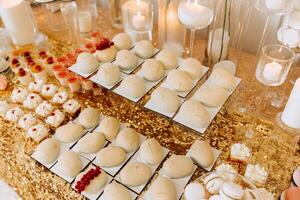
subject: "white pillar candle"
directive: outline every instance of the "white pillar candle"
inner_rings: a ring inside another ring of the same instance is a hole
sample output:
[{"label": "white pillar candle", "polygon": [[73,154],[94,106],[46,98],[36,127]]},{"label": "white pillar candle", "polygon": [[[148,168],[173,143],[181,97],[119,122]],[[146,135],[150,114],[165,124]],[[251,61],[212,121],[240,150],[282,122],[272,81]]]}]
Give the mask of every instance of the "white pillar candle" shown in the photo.
[{"label": "white pillar candle", "polygon": [[132,17],[132,24],[135,30],[141,31],[145,30],[146,26],[146,19],[144,15],[142,15],[139,11],[137,14]]},{"label": "white pillar candle", "polygon": [[268,81],[278,81],[280,77],[282,69],[282,66],[278,63],[274,61],[271,63],[267,63],[264,68],[263,73],[263,77]]},{"label": "white pillar candle", "polygon": [[87,33],[92,31],[93,27],[93,23],[91,14],[89,12],[85,11],[80,11],[78,14],[78,21],[79,31],[83,33]]},{"label": "white pillar candle", "polygon": [[35,29],[33,20],[30,8],[27,3],[23,0],[3,0],[1,1],[0,2],[0,11],[2,19],[4,23],[5,27],[9,32],[11,38],[14,44],[19,45],[24,45],[32,43],[34,40],[34,29]]},{"label": "white pillar candle", "polygon": [[285,8],[286,0],[265,0],[265,5],[268,9],[273,10],[281,10]]},{"label": "white pillar candle", "polygon": [[288,126],[295,129],[300,129],[300,79],[299,77],[296,81],[294,86],[291,92],[290,96],[283,112],[282,113],[281,118],[282,122],[283,122]]}]

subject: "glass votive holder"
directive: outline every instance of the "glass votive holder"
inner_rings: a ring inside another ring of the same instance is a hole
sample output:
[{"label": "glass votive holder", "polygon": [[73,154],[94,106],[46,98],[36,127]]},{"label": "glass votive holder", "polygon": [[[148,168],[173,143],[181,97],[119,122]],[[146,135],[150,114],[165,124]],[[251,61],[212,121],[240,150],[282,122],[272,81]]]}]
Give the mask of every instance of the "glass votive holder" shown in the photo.
[{"label": "glass votive holder", "polygon": [[277,14],[281,15],[289,13],[293,7],[294,3],[292,2],[295,0],[256,0],[256,4],[255,5],[256,9],[262,12],[269,14]]},{"label": "glass votive holder", "polygon": [[283,84],[287,77],[289,71],[293,63],[293,61],[295,57],[295,53],[289,48],[282,45],[277,44],[274,44],[270,45],[264,46],[261,52],[258,62],[256,70],[256,77],[258,81],[265,85],[270,86],[278,86],[282,84]]},{"label": "glass votive holder", "polygon": [[128,25],[130,29],[131,30],[135,32],[144,33],[152,30],[153,24],[153,16],[151,10],[150,12],[147,8],[143,8],[141,9],[128,9]]},{"label": "glass votive holder", "polygon": [[78,29],[80,33],[91,33],[96,27],[97,9],[96,0],[76,0],[77,7],[78,13]]}]

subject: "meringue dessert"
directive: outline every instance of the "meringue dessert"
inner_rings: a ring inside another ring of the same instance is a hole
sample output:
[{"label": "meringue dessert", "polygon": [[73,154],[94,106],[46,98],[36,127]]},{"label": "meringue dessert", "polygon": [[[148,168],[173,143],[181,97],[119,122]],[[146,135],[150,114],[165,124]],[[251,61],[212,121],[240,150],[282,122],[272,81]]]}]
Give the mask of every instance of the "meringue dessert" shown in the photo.
[{"label": "meringue dessert", "polygon": [[190,158],[183,155],[177,155],[173,154],[164,162],[162,170],[164,174],[168,176],[169,178],[176,179],[186,177],[191,175],[194,169],[193,161]]},{"label": "meringue dessert", "polygon": [[197,79],[201,78],[202,74],[202,66],[201,62],[194,58],[186,58],[188,59],[184,59],[184,60],[180,65],[180,69],[188,73],[193,79]]},{"label": "meringue dessert", "polygon": [[214,155],[212,147],[206,142],[201,140],[196,140],[189,150],[188,156],[191,157],[194,162],[198,165],[203,168],[207,168],[211,166],[214,162]]},{"label": "meringue dessert", "polygon": [[81,108],[81,104],[77,101],[75,99],[71,99],[69,100],[63,104],[63,107],[64,111],[70,114],[74,114]]},{"label": "meringue dessert", "polygon": [[209,86],[211,86],[220,87],[225,89],[228,91],[232,91],[235,85],[235,80],[233,75],[227,71],[221,68],[214,69],[212,73],[206,82],[205,84]]},{"label": "meringue dessert", "polygon": [[217,87],[203,87],[196,91],[195,95],[194,93],[194,98],[206,106],[211,107],[218,107],[222,105],[226,100],[227,95],[227,91],[223,88]]},{"label": "meringue dessert", "polygon": [[97,132],[103,133],[106,139],[110,141],[116,138],[117,135],[120,129],[120,124],[119,120],[113,117],[107,116],[109,117],[105,117],[100,123],[97,129]]},{"label": "meringue dessert", "polygon": [[83,127],[80,125],[72,122],[68,122],[68,123],[57,128],[55,132],[55,136],[56,136],[58,140],[64,143],[69,143],[74,142],[78,139],[85,133]]},{"label": "meringue dessert", "polygon": [[23,103],[26,99],[26,98],[28,95],[29,94],[27,90],[26,89],[18,88],[16,90],[15,88],[12,92],[11,99],[13,103]]},{"label": "meringue dessert", "polygon": [[111,46],[102,50],[96,50],[96,51],[93,55],[96,57],[99,62],[103,63],[112,62],[114,60],[115,60],[117,53],[118,52],[116,47],[115,46]]},{"label": "meringue dessert", "polygon": [[164,77],[165,71],[163,67],[157,60],[153,59],[147,59],[142,65],[141,71],[143,75],[143,78],[148,81],[153,82],[160,80],[160,79]]},{"label": "meringue dessert", "polygon": [[190,182],[186,187],[184,192],[184,196],[186,200],[195,200],[204,199],[208,199],[208,195],[204,188],[200,183],[196,182]]},{"label": "meringue dessert", "polygon": [[127,71],[132,69],[136,67],[138,64],[138,58],[135,54],[128,50],[120,50],[117,54],[115,63],[121,68],[121,70]]},{"label": "meringue dessert", "polygon": [[53,104],[51,104],[46,101],[44,101],[38,105],[35,111],[38,116],[42,117],[46,117],[48,116],[53,112],[54,108],[52,105]]},{"label": "meringue dessert", "polygon": [[191,90],[193,86],[193,84],[191,76],[186,72],[179,69],[173,69],[168,73],[166,81],[167,83],[173,90],[181,92],[186,92]]},{"label": "meringue dessert", "polygon": [[88,107],[90,108],[86,108],[79,114],[78,119],[78,123],[82,125],[85,129],[89,129],[95,127],[98,123],[100,120],[100,114],[98,110],[94,108]]},{"label": "meringue dessert", "polygon": [[133,200],[133,198],[131,198],[131,195],[128,189],[127,189],[123,186],[115,182],[112,182],[105,187],[103,195],[103,199],[108,200]]},{"label": "meringue dessert", "polygon": [[60,155],[56,164],[57,166],[58,164],[58,169],[59,169],[63,176],[71,178],[75,177],[78,173],[82,170],[83,166],[80,156],[76,153],[72,151],[68,150],[66,151]]},{"label": "meringue dessert", "polygon": [[37,119],[32,115],[34,114],[29,113],[24,115],[19,119],[18,124],[22,129],[26,130],[35,125],[36,125],[37,121]]},{"label": "meringue dessert", "polygon": [[60,145],[58,141],[56,139],[52,138],[47,138],[38,145],[36,149],[34,154],[36,159],[43,164],[50,164],[54,162],[58,157],[60,150]]},{"label": "meringue dessert", "polygon": [[156,60],[161,63],[163,67],[167,70],[170,69],[174,69],[177,65],[177,58],[176,53],[173,52],[173,51],[166,49],[164,49],[160,51],[155,57]]},{"label": "meringue dessert", "polygon": [[54,127],[58,127],[63,122],[65,118],[65,116],[62,112],[57,109],[58,110],[56,110],[51,113],[50,114],[46,119],[45,122],[50,125]]},{"label": "meringue dessert", "polygon": [[78,70],[84,73],[91,73],[97,69],[99,65],[99,64],[96,58],[90,53],[86,52],[83,52],[79,54],[77,58],[76,64],[75,64]]},{"label": "meringue dessert", "polygon": [[48,85],[44,85],[42,88],[42,89],[41,93],[43,97],[47,98],[51,98],[56,94],[58,90],[57,86],[56,86],[52,84],[46,84]]},{"label": "meringue dessert", "polygon": [[43,80],[36,80],[30,83],[29,84],[28,88],[30,92],[41,93],[43,87],[45,83]]},{"label": "meringue dessert", "polygon": [[165,177],[159,175],[155,180],[150,187],[150,194],[151,200],[177,200],[178,197],[177,196],[176,188],[173,182],[169,179]]},{"label": "meringue dessert", "polygon": [[250,150],[245,144],[241,143],[236,143],[232,145],[231,144],[230,151],[230,159],[234,161],[246,162],[249,157],[251,156],[251,152]]},{"label": "meringue dessert", "polygon": [[145,59],[147,59],[153,56],[155,52],[155,50],[151,42],[144,40],[136,42],[135,47],[133,49],[134,53],[139,57]]},{"label": "meringue dessert", "polygon": [[117,145],[121,147],[128,153],[136,151],[138,149],[140,142],[140,137],[139,135],[134,129],[130,128],[125,128],[120,131],[120,132],[117,136],[116,141]]},{"label": "meringue dessert", "polygon": [[38,125],[33,126],[28,129],[27,134],[27,135],[31,137],[34,141],[39,142],[46,138],[47,136],[48,138],[49,133],[49,129],[43,125],[42,124],[38,124]]},{"label": "meringue dessert", "polygon": [[111,86],[115,84],[120,80],[121,76],[120,70],[118,66],[112,63],[104,63],[100,68],[97,73],[97,75],[99,78],[100,82],[101,82],[106,85]]},{"label": "meringue dessert", "polygon": [[134,187],[142,185],[148,182],[148,181],[151,177],[152,173],[150,167],[143,163],[139,162],[130,162],[121,170],[120,175],[120,182],[125,185],[130,187]]},{"label": "meringue dessert", "polygon": [[120,85],[120,86],[128,97],[131,98],[135,99],[139,98],[144,95],[146,91],[146,87],[144,82],[143,79],[142,79],[136,75],[130,75],[123,79],[123,80]]},{"label": "meringue dessert", "polygon": [[245,175],[244,173],[245,177],[246,177],[253,181],[257,184],[259,185],[263,185],[266,181],[268,177],[268,172],[262,167],[258,164],[252,165],[253,164],[248,164],[246,168]]},{"label": "meringue dessert", "polygon": [[131,48],[133,44],[133,42],[130,36],[126,33],[120,33],[116,35],[115,35],[112,40],[112,43],[113,41],[118,50],[122,50],[125,49],[127,50]]},{"label": "meringue dessert", "polygon": [[139,150],[140,157],[141,157],[144,162],[151,165],[155,165],[160,164],[164,157],[163,149],[157,140],[153,138],[151,138],[146,140],[142,143],[142,144]]},{"label": "meringue dessert", "polygon": [[52,103],[57,105],[61,105],[63,104],[68,100],[68,96],[69,96],[67,92],[66,91],[63,91],[56,93],[51,100]]},{"label": "meringue dessert", "polygon": [[105,143],[105,137],[103,134],[94,132],[92,133],[88,133],[80,139],[77,143],[77,147],[80,153],[81,152],[86,154],[90,154],[98,152],[98,151],[104,147]]},{"label": "meringue dessert", "polygon": [[121,165],[126,159],[126,152],[120,147],[118,147],[111,145],[108,146],[102,149],[98,152],[94,163],[101,167],[108,168],[115,167]]},{"label": "meringue dessert", "polygon": [[43,101],[41,97],[38,94],[32,93],[28,95],[26,99],[23,103],[23,106],[28,109],[33,110],[35,110],[38,106]]},{"label": "meringue dessert", "polygon": [[7,111],[5,115],[5,119],[12,122],[17,122],[21,117],[22,116],[25,114],[23,110],[22,109],[18,107],[15,107]]},{"label": "meringue dessert", "polygon": [[155,89],[151,95],[151,100],[155,105],[161,112],[172,113],[176,112],[178,109],[180,105],[180,101],[179,98],[176,93],[169,89],[164,87],[157,87],[159,88]]}]

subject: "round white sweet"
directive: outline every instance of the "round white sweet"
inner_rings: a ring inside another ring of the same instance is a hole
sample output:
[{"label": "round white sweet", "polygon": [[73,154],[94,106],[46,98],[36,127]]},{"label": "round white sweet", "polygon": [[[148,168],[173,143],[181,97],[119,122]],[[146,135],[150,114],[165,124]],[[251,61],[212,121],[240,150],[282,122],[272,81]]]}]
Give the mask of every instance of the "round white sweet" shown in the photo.
[{"label": "round white sweet", "polygon": [[177,58],[176,53],[173,52],[173,51],[166,49],[161,50],[156,56],[155,59],[161,63],[165,69],[174,69],[177,65]]},{"label": "round white sweet", "polygon": [[169,72],[166,80],[168,85],[173,89],[176,91],[183,92],[185,92],[191,90],[193,86],[192,83],[192,79],[190,75],[186,72],[179,69],[174,69]]},{"label": "round white sweet", "polygon": [[130,162],[121,170],[120,175],[120,179],[121,183],[125,185],[130,187],[134,187],[145,184],[151,177],[152,174],[151,171],[150,167],[145,164],[141,162]]},{"label": "round white sweet", "polygon": [[150,195],[151,199],[156,200],[175,200],[177,199],[177,195],[176,188],[173,182],[169,179],[165,177],[159,176],[158,176],[152,184],[150,190]]},{"label": "round white sweet", "polygon": [[224,184],[223,182],[222,188],[222,192],[219,194],[223,197],[222,195],[226,195],[225,198],[226,196],[234,199],[241,199],[243,197],[244,191],[242,187],[241,186],[231,182],[225,182]]},{"label": "round white sweet", "polygon": [[128,97],[135,99],[140,97],[145,93],[146,89],[145,84],[142,78],[141,78],[136,75],[130,75],[123,79],[123,80],[120,85],[121,87],[124,91]]},{"label": "round white sweet", "polygon": [[97,132],[100,132],[104,134],[106,139],[110,141],[116,138],[117,135],[120,129],[120,123],[118,119],[109,116],[109,117],[104,118],[100,123],[100,124],[97,129]]},{"label": "round white sweet", "polygon": [[204,168],[210,167],[214,162],[214,156],[212,147],[206,142],[201,140],[196,140],[192,146],[191,145],[189,156],[200,166]]},{"label": "round white sweet", "polygon": [[99,64],[96,58],[90,53],[86,52],[83,52],[78,55],[77,60],[75,65],[76,65],[78,70],[84,73],[90,73],[94,71],[98,66]]},{"label": "round white sweet", "polygon": [[100,119],[100,114],[97,109],[89,107],[85,109],[79,114],[78,121],[84,128],[88,129],[92,128],[97,125]]},{"label": "round white sweet", "polygon": [[210,175],[206,177],[203,181],[205,185],[206,190],[211,194],[218,194],[223,184],[223,182],[224,182],[222,178],[216,174],[210,174]]},{"label": "round white sweet", "polygon": [[227,92],[224,88],[214,87],[208,87],[206,88],[201,88],[194,94],[194,98],[202,103],[206,106],[213,107],[217,107],[222,105],[226,100]]},{"label": "round white sweet", "polygon": [[77,153],[67,150],[69,151],[66,151],[59,156],[57,164],[58,166],[58,168],[63,175],[67,177],[75,177],[81,170],[83,166],[80,157]]},{"label": "round white sweet", "polygon": [[16,90],[15,88],[12,92],[11,98],[12,102],[17,103],[23,103],[26,99],[26,98],[28,95],[29,94],[27,90],[26,89],[18,88]]},{"label": "round white sweet", "polygon": [[202,66],[201,62],[194,58],[186,58],[180,65],[180,69],[188,73],[194,79],[199,79],[201,77],[202,73]]},{"label": "round white sweet", "polygon": [[196,182],[191,182],[193,183],[189,183],[186,187],[184,192],[184,196],[186,200],[196,200],[205,199],[206,197],[206,192],[204,188],[201,184]]},{"label": "round white sweet", "polygon": [[143,78],[148,81],[153,82],[160,80],[164,75],[165,73],[163,66],[156,60],[154,59],[147,59],[142,65],[142,69]]},{"label": "round white sweet", "polygon": [[123,186],[115,182],[113,182],[111,183],[105,187],[103,195],[103,199],[108,200],[132,200],[130,192]]},{"label": "round white sweet", "polygon": [[42,88],[45,83],[44,84],[44,80],[36,80],[32,82],[31,82],[28,87],[30,92],[34,92],[39,93],[42,91]]},{"label": "round white sweet", "polygon": [[71,99],[69,100],[63,104],[63,108],[65,111],[65,112],[73,114],[78,111],[81,107],[80,103],[74,99]]},{"label": "round white sweet", "polygon": [[59,154],[60,149],[60,145],[58,141],[56,139],[52,138],[48,138],[44,140],[37,146],[37,147],[35,151],[35,155],[38,161],[44,164],[50,164],[54,162],[57,158]]},{"label": "round white sweet", "polygon": [[140,140],[139,134],[133,129],[131,128],[125,128],[120,131],[120,132],[117,136],[116,141],[117,145],[121,147],[127,152],[132,152],[136,151],[139,146]]},{"label": "round white sweet", "polygon": [[177,111],[180,105],[180,101],[179,98],[176,93],[171,90],[167,88],[161,87],[156,88],[151,95],[151,100],[160,111],[169,113],[173,113]]},{"label": "round white sweet", "polygon": [[40,104],[38,106],[35,111],[37,115],[41,116],[42,117],[47,117],[54,109],[55,108],[51,105],[53,104],[51,104],[46,101],[45,101]]},{"label": "round white sweet", "polygon": [[114,46],[112,46],[103,50],[97,50],[94,54],[94,55],[97,59],[100,62],[104,63],[111,62],[116,58],[117,52],[117,48]]},{"label": "round white sweet", "polygon": [[102,65],[98,71],[97,74],[101,82],[109,86],[113,85],[120,80],[120,70],[118,66],[112,63],[106,63]]},{"label": "round white sweet", "polygon": [[154,48],[151,42],[144,40],[136,42],[134,49],[133,49],[135,54],[139,57],[146,59],[147,59],[154,55]]},{"label": "round white sweet", "polygon": [[79,138],[84,134],[84,130],[82,126],[78,124],[71,122],[70,122],[66,124],[57,128],[55,132],[57,139],[64,143],[70,143],[75,141]]},{"label": "round white sweet", "polygon": [[15,107],[7,111],[5,115],[5,119],[12,122],[17,122],[20,118],[20,117],[24,115],[24,111],[20,108],[19,107]]},{"label": "round white sweet", "polygon": [[77,146],[79,151],[83,153],[89,154],[98,152],[105,144],[105,137],[103,134],[94,132],[93,133],[89,133],[87,134],[78,141]]},{"label": "round white sweet", "polygon": [[65,103],[68,99],[68,95],[69,96],[67,92],[66,91],[62,91],[57,93],[56,93],[53,97],[51,101],[52,103],[57,104],[61,104]]},{"label": "round white sweet", "polygon": [[161,146],[158,142],[158,141],[153,138],[150,138],[143,142],[139,150],[140,156],[143,160],[145,162],[151,165],[155,165],[160,163],[163,159],[164,157],[163,150]]},{"label": "round white sweet", "polygon": [[47,97],[53,97],[56,93],[58,90],[57,86],[56,86],[52,84],[46,84],[48,85],[44,85],[42,88],[42,91],[41,92],[42,96]]},{"label": "round white sweet", "polygon": [[172,154],[164,163],[162,169],[165,175],[166,175],[170,178],[175,179],[182,178],[188,176],[193,172],[194,166],[192,160],[188,157],[182,155],[178,155]]},{"label": "round white sweet", "polygon": [[45,126],[41,124],[39,124],[34,126],[33,126],[28,129],[27,134],[28,135],[32,138],[37,142],[39,142],[48,136],[49,132],[49,129]]},{"label": "round white sweet", "polygon": [[133,44],[131,37],[126,33],[120,33],[118,34],[113,37],[112,42],[114,42],[114,43],[118,50],[129,49],[132,47],[132,42]]},{"label": "round white sweet", "polygon": [[108,146],[102,149],[97,153],[96,160],[95,159],[96,164],[100,166],[101,167],[109,167],[107,168],[115,167],[120,165],[125,161],[126,157],[126,152],[120,147],[118,147],[111,145]]},{"label": "round white sweet", "polygon": [[41,99],[40,95],[33,93],[29,94],[26,98],[27,99],[23,102],[23,106],[28,109],[32,110],[37,108],[40,103],[42,102],[42,97]]},{"label": "round white sweet", "polygon": [[220,87],[225,89],[229,91],[230,91],[234,88],[235,84],[235,80],[233,75],[226,70],[222,68],[218,68],[214,70],[213,71],[209,78],[206,82],[207,85],[211,86]]},{"label": "round white sweet", "polygon": [[36,125],[37,121],[35,117],[30,113],[28,114],[26,114],[21,117],[18,122],[18,125],[22,128],[26,130],[35,125]]},{"label": "round white sweet", "polygon": [[0,116],[3,116],[3,118],[8,110],[9,112],[10,107],[8,103],[5,101],[0,101]]},{"label": "round white sweet", "polygon": [[236,73],[236,64],[233,62],[229,60],[224,60],[222,61],[221,61],[217,63],[213,66],[213,70],[220,68],[221,68],[227,71],[234,76]]},{"label": "round white sweet", "polygon": [[126,71],[131,69],[137,66],[138,62],[138,58],[135,54],[128,50],[122,50],[118,52],[116,57],[116,61],[115,61],[118,66],[122,69]]}]

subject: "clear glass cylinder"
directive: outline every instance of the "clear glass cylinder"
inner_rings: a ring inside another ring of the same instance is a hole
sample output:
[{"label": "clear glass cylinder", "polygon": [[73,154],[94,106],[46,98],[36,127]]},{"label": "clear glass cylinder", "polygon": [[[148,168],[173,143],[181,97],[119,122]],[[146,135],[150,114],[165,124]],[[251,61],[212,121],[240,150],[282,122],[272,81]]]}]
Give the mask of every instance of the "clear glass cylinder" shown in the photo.
[{"label": "clear glass cylinder", "polygon": [[111,16],[112,25],[114,28],[121,29],[123,27],[122,16],[122,12],[121,8],[123,4],[126,0],[110,0],[109,3],[110,14]]},{"label": "clear glass cylinder", "polygon": [[77,4],[74,1],[63,3],[60,5],[63,18],[69,31],[69,33],[71,41],[72,42],[76,45],[78,41],[79,37],[78,32],[78,17]]},{"label": "clear glass cylinder", "polygon": [[47,19],[52,19],[47,21],[48,25],[49,26],[47,26],[50,31],[57,32],[63,31],[67,29],[65,21],[63,20],[63,16],[61,12],[60,7],[61,2],[49,2],[51,3],[47,3],[43,4],[45,8],[46,14]]},{"label": "clear glass cylinder", "polygon": [[96,0],[76,0],[77,7],[78,13],[78,31],[81,33],[89,33],[96,29],[96,20],[98,15],[97,12],[97,7]]}]

